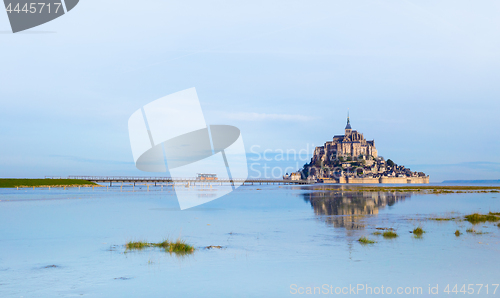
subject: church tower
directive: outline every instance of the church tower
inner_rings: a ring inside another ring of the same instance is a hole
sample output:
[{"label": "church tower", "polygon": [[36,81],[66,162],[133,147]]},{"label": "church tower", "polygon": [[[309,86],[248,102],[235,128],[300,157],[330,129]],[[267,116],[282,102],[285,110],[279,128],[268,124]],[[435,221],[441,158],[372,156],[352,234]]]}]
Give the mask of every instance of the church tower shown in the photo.
[{"label": "church tower", "polygon": [[349,113],[348,111],[347,120],[347,124],[345,128],[345,135],[347,136],[351,134],[352,133],[352,129],[350,124]]}]

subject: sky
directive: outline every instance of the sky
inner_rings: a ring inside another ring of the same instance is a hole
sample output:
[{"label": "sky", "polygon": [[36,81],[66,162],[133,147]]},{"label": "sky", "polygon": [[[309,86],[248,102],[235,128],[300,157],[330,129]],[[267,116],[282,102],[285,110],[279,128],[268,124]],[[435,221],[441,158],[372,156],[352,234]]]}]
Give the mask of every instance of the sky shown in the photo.
[{"label": "sky", "polygon": [[127,128],[128,118],[140,107],[163,96],[192,87],[196,88],[207,123],[233,125],[240,128],[247,152],[258,156],[265,151],[274,156],[282,150],[302,151],[305,157],[293,156],[287,160],[251,161],[284,168],[302,166],[315,148],[344,131],[348,109],[352,126],[370,140],[374,139],[379,154],[413,170],[426,172],[434,182],[452,179],[500,179],[499,137],[500,80],[500,1],[479,1],[382,0],[356,1],[210,1],[112,1],[82,0],[73,10],[56,20],[20,33],[12,34],[6,13],[0,13],[0,141],[0,177],[34,177],[80,175],[156,175],[135,169]]}]

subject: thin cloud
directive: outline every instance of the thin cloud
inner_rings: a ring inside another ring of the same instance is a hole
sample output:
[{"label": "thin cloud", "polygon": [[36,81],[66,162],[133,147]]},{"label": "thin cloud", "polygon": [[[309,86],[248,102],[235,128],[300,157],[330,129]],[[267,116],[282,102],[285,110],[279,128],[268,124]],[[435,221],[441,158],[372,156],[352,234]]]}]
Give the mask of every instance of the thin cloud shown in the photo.
[{"label": "thin cloud", "polygon": [[227,115],[229,119],[232,119],[246,121],[269,121],[267,120],[274,121],[300,121],[302,122],[314,120],[315,118],[302,115],[280,114],[255,113],[248,112],[246,113],[232,113]]},{"label": "thin cloud", "polygon": [[128,161],[108,160],[98,159],[94,159],[76,156],[66,155],[49,155],[49,157],[58,158],[84,163],[90,163],[107,164],[111,164],[118,165],[116,164],[127,165],[134,164],[134,162]]}]

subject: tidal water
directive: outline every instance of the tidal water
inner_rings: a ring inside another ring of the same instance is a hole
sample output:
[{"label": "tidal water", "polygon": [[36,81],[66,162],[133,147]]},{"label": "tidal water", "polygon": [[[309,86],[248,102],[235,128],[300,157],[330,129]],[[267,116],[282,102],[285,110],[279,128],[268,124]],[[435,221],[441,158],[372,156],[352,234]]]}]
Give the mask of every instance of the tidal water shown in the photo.
[{"label": "tidal water", "polygon": [[[400,288],[405,296],[463,296],[462,287],[480,297],[500,297],[500,289],[495,290],[495,284],[500,284],[500,229],[495,222],[473,226],[482,234],[466,233],[473,225],[463,220],[435,221],[430,217],[459,217],[474,212],[500,212],[500,193],[484,193],[428,195],[412,193],[346,192],[316,189],[311,186],[241,186],[237,191],[201,206],[181,211],[174,192],[158,188],[137,188],[61,189],[0,189],[0,297],[276,297],[299,296],[338,296],[353,295],[352,288],[372,287],[372,293],[363,290],[353,293],[360,296],[372,296],[374,289],[391,288],[393,297]],[[124,244],[132,240],[160,241],[167,238],[173,240],[180,237],[197,248],[193,254],[180,256],[159,249],[145,249],[141,251],[126,251]],[[393,228],[399,236],[393,240],[371,234],[383,228]],[[409,231],[420,225],[426,231],[421,238],[416,238]],[[356,240],[365,235],[377,243],[364,245]],[[222,246],[222,249],[204,249],[209,245]],[[458,237],[454,234],[457,229],[464,233]],[[306,295],[307,290],[316,291],[314,295]],[[423,290],[408,294],[415,287]],[[444,293],[448,284],[450,294]],[[457,293],[451,292],[455,284]]]}]

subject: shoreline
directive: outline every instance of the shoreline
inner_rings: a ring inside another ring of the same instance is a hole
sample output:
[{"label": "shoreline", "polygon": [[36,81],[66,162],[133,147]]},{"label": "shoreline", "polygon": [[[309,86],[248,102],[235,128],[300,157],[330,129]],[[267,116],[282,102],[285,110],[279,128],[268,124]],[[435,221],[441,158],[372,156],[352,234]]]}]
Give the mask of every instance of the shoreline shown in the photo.
[{"label": "shoreline", "polygon": [[324,187],[317,187],[316,190],[329,190],[338,191],[361,192],[418,192],[428,194],[467,193],[500,193],[500,186],[380,186],[348,185],[341,185],[344,187],[338,188],[333,188],[330,186],[336,186],[334,183],[329,185],[324,185]]},{"label": "shoreline", "polygon": [[36,187],[40,188],[61,187],[104,187],[96,183],[84,180],[74,179],[41,179],[15,178],[0,178],[0,188],[27,188]]}]

